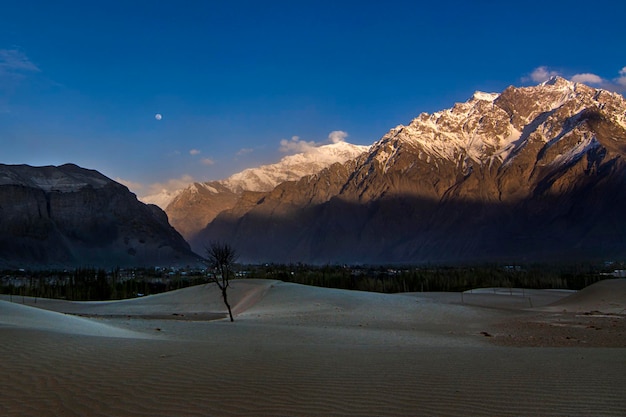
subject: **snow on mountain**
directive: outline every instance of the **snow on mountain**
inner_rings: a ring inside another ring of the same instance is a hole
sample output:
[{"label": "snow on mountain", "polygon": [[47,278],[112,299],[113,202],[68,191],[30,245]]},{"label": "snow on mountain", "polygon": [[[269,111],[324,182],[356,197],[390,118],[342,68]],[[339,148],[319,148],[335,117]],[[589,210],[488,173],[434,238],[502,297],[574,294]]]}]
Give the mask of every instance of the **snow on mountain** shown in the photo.
[{"label": "snow on mountain", "polygon": [[[549,121],[565,115],[571,116],[591,107],[606,110],[615,117],[618,124],[626,129],[626,112],[619,110],[624,107],[624,98],[619,94],[597,89],[558,77],[554,77],[536,86],[516,88],[511,86],[501,93],[489,93],[476,91],[468,101],[455,104],[452,108],[432,113],[423,113],[406,125],[400,125],[392,129],[372,146],[353,145],[342,141],[314,148],[304,153],[284,157],[278,163],[247,169],[217,182],[234,193],[245,191],[268,191],[285,181],[298,180],[304,176],[316,173],[336,162],[343,163],[367,151],[384,167],[391,163],[400,143],[419,148],[418,158],[429,163],[433,160],[436,167],[438,159],[451,160],[461,166],[468,167],[474,164],[490,166],[494,163],[508,163],[526,143],[531,132],[538,133],[547,142],[555,138],[563,138],[565,133],[560,131],[561,127]],[[143,197],[142,201],[156,204],[165,209],[183,190],[171,191],[164,190],[159,194]],[[577,149],[581,152],[564,157],[560,160],[572,160],[595,142],[590,138]],[[196,187],[211,187],[210,183],[196,183]]]},{"label": "snow on mountain", "polygon": [[[614,109],[625,107],[624,98],[618,94],[592,88],[583,84],[571,82],[559,77],[555,77],[537,86],[518,88],[510,87],[500,94],[477,92],[466,102],[455,104],[452,108],[429,114],[423,113],[413,120],[406,126],[400,125],[390,131],[371,148],[382,167],[388,164],[398,146],[398,141],[421,148],[420,158],[428,162],[432,159],[446,159],[465,165],[472,161],[481,165],[504,162],[515,155],[515,151],[523,147],[528,136],[524,131],[533,132],[536,127],[546,142],[561,139],[566,132],[561,132],[562,126],[550,122],[550,117],[556,120],[564,115],[572,117],[585,109],[594,108],[603,109],[608,106]],[[589,137],[577,149],[579,154],[594,146],[593,138]],[[619,125],[626,128],[626,112],[614,111]],[[575,154],[561,157],[562,161],[576,159]],[[509,105],[516,102],[514,109]]]},{"label": "snow on mountain", "polygon": [[500,95],[497,93],[488,93],[477,91],[473,94],[473,99],[478,100],[492,102]]},{"label": "snow on mountain", "polygon": [[247,169],[219,182],[232,191],[237,193],[243,191],[270,191],[282,182],[297,180],[307,175],[314,174],[335,163],[343,163],[369,150],[370,146],[354,145],[343,141],[313,148],[306,152],[283,157],[278,163]]},{"label": "snow on mountain", "polygon": [[147,204],[153,204],[158,206],[163,209],[165,209],[169,203],[175,199],[182,191],[182,189],[172,191],[164,188],[158,193],[145,196],[138,198],[143,202]]},{"label": "snow on mountain", "polygon": [[[278,163],[265,165],[248,169],[216,182],[235,193],[240,193],[244,191],[269,191],[282,182],[298,180],[304,176],[316,173],[335,163],[342,163],[354,158],[369,150],[370,146],[356,145],[342,141],[317,147],[313,147],[306,152],[283,157]],[[164,209],[185,191],[189,193],[198,193],[198,186],[212,193],[220,192],[213,186],[215,182],[191,183],[185,188],[172,191],[164,189],[158,193],[141,197],[141,201],[159,206]]]},{"label": "snow on mountain", "polygon": [[[431,114],[423,113],[406,126],[401,125],[392,130],[381,139],[375,147],[400,139],[404,142],[419,146],[423,152],[419,159],[425,159],[429,162],[431,158],[453,160],[457,160],[461,157],[468,157],[475,161],[484,161],[486,156],[501,159],[505,159],[511,144],[518,140],[521,134],[516,128],[506,121],[509,117],[505,111],[495,106],[494,101],[498,98],[499,94],[476,92],[471,99],[464,103],[457,103],[452,108]],[[377,158],[381,164],[385,165],[393,152],[384,149]]]},{"label": "snow on mountain", "polygon": [[621,95],[555,77],[547,82],[531,87],[509,87],[498,94],[476,92],[465,102],[432,114],[421,114],[407,125],[394,127],[364,154],[343,164],[336,164],[296,182],[284,182],[270,192],[249,194],[248,198],[240,198],[231,209],[224,210],[188,241],[194,248],[211,239],[229,239],[246,262],[384,263],[489,262],[622,259],[626,251],[625,224],[623,208],[626,204],[626,132],[624,128],[626,101]]}]

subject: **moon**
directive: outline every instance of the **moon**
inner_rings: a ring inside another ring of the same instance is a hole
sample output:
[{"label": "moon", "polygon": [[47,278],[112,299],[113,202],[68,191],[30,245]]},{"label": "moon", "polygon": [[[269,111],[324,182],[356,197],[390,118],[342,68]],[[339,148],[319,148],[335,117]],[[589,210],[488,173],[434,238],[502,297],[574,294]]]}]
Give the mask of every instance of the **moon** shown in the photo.
[{"label": "moon", "polygon": [[156,113],[158,114],[154,114],[156,115],[154,116],[157,121],[161,120],[162,119],[162,115],[160,113]]}]

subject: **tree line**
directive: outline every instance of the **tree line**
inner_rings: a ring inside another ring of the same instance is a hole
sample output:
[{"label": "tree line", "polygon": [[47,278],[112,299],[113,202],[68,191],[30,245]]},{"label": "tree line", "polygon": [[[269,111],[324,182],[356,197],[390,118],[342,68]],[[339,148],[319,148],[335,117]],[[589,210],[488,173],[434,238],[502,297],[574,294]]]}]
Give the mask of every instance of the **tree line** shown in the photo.
[{"label": "tree line", "polygon": [[197,272],[193,275],[170,274],[150,268],[125,271],[118,268],[110,271],[86,267],[73,270],[4,271],[0,284],[0,293],[16,296],[62,299],[76,301],[94,301],[124,299],[164,292],[208,282],[203,273]]},{"label": "tree line", "polygon": [[512,288],[563,289],[579,290],[600,280],[607,278],[606,271],[612,271],[615,266],[608,267],[589,264],[581,265],[536,265],[514,266],[491,265],[471,266],[418,266],[414,267],[382,266],[311,265],[301,264],[274,264],[252,265],[232,264],[233,259],[226,258],[229,267],[225,273],[223,263],[213,261],[208,263],[209,268],[205,270],[174,271],[151,268],[127,270],[115,269],[80,268],[69,271],[6,271],[0,275],[0,293],[13,295],[86,301],[123,299],[159,293],[210,282],[218,283],[223,294],[229,283],[222,278],[235,279],[248,278],[273,279],[313,286],[388,293],[435,291],[463,291],[475,288],[497,287]]},{"label": "tree line", "polygon": [[329,265],[324,266],[268,264],[252,268],[249,274],[257,278],[275,279],[307,285],[324,287],[387,293],[437,291],[464,291],[476,288],[502,287],[507,288],[564,289],[578,290],[608,277],[601,273],[606,269],[595,265],[541,265],[513,266],[492,265],[470,266],[431,266],[409,267],[387,266],[356,267]]}]

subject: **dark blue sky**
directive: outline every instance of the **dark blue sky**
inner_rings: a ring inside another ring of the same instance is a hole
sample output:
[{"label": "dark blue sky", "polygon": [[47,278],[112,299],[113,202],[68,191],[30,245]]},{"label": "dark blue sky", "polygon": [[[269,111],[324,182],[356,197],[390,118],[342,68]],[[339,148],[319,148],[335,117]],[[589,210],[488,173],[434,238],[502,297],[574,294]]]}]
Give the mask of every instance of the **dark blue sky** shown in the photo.
[{"label": "dark blue sky", "polygon": [[553,73],[624,93],[626,78],[626,1],[560,2],[443,1],[437,2],[391,1],[34,1],[4,2],[0,16],[0,140],[4,148],[1,163],[43,165],[73,162],[126,182],[140,195],[150,192],[150,185],[223,178],[246,167],[277,161],[282,155],[279,141],[297,136],[304,142],[326,143],[330,131],[347,131],[347,141],[370,145],[395,125],[407,123],[420,113],[441,110],[470,97],[475,90],[498,92],[510,85],[533,85]]}]

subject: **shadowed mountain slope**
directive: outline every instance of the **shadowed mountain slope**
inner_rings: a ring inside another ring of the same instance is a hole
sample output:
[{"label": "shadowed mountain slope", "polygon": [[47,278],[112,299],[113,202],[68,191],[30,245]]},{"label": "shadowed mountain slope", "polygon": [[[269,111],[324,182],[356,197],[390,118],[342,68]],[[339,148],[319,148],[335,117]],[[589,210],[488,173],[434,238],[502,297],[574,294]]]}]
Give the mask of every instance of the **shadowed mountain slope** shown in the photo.
[{"label": "shadowed mountain slope", "polygon": [[85,266],[122,266],[183,265],[197,262],[197,258],[183,238],[169,224],[166,214],[156,206],[143,204],[124,186],[111,180],[96,171],[86,169],[70,164],[59,166],[32,167],[27,165],[2,165],[0,167],[0,266],[8,268]]},{"label": "shadowed mountain slope", "polygon": [[443,111],[419,116],[408,125],[395,127],[371,147],[368,153],[342,164],[336,164],[296,182],[284,182],[268,193],[249,195],[228,211],[221,212],[191,244],[195,247],[208,240],[228,240],[241,252],[242,260],[258,262],[359,262],[366,263],[399,262],[406,263],[609,259],[626,256],[626,219],[621,213],[626,201],[626,102],[622,96],[555,77],[537,86],[521,88],[510,87],[499,94],[476,93],[470,100]]}]

